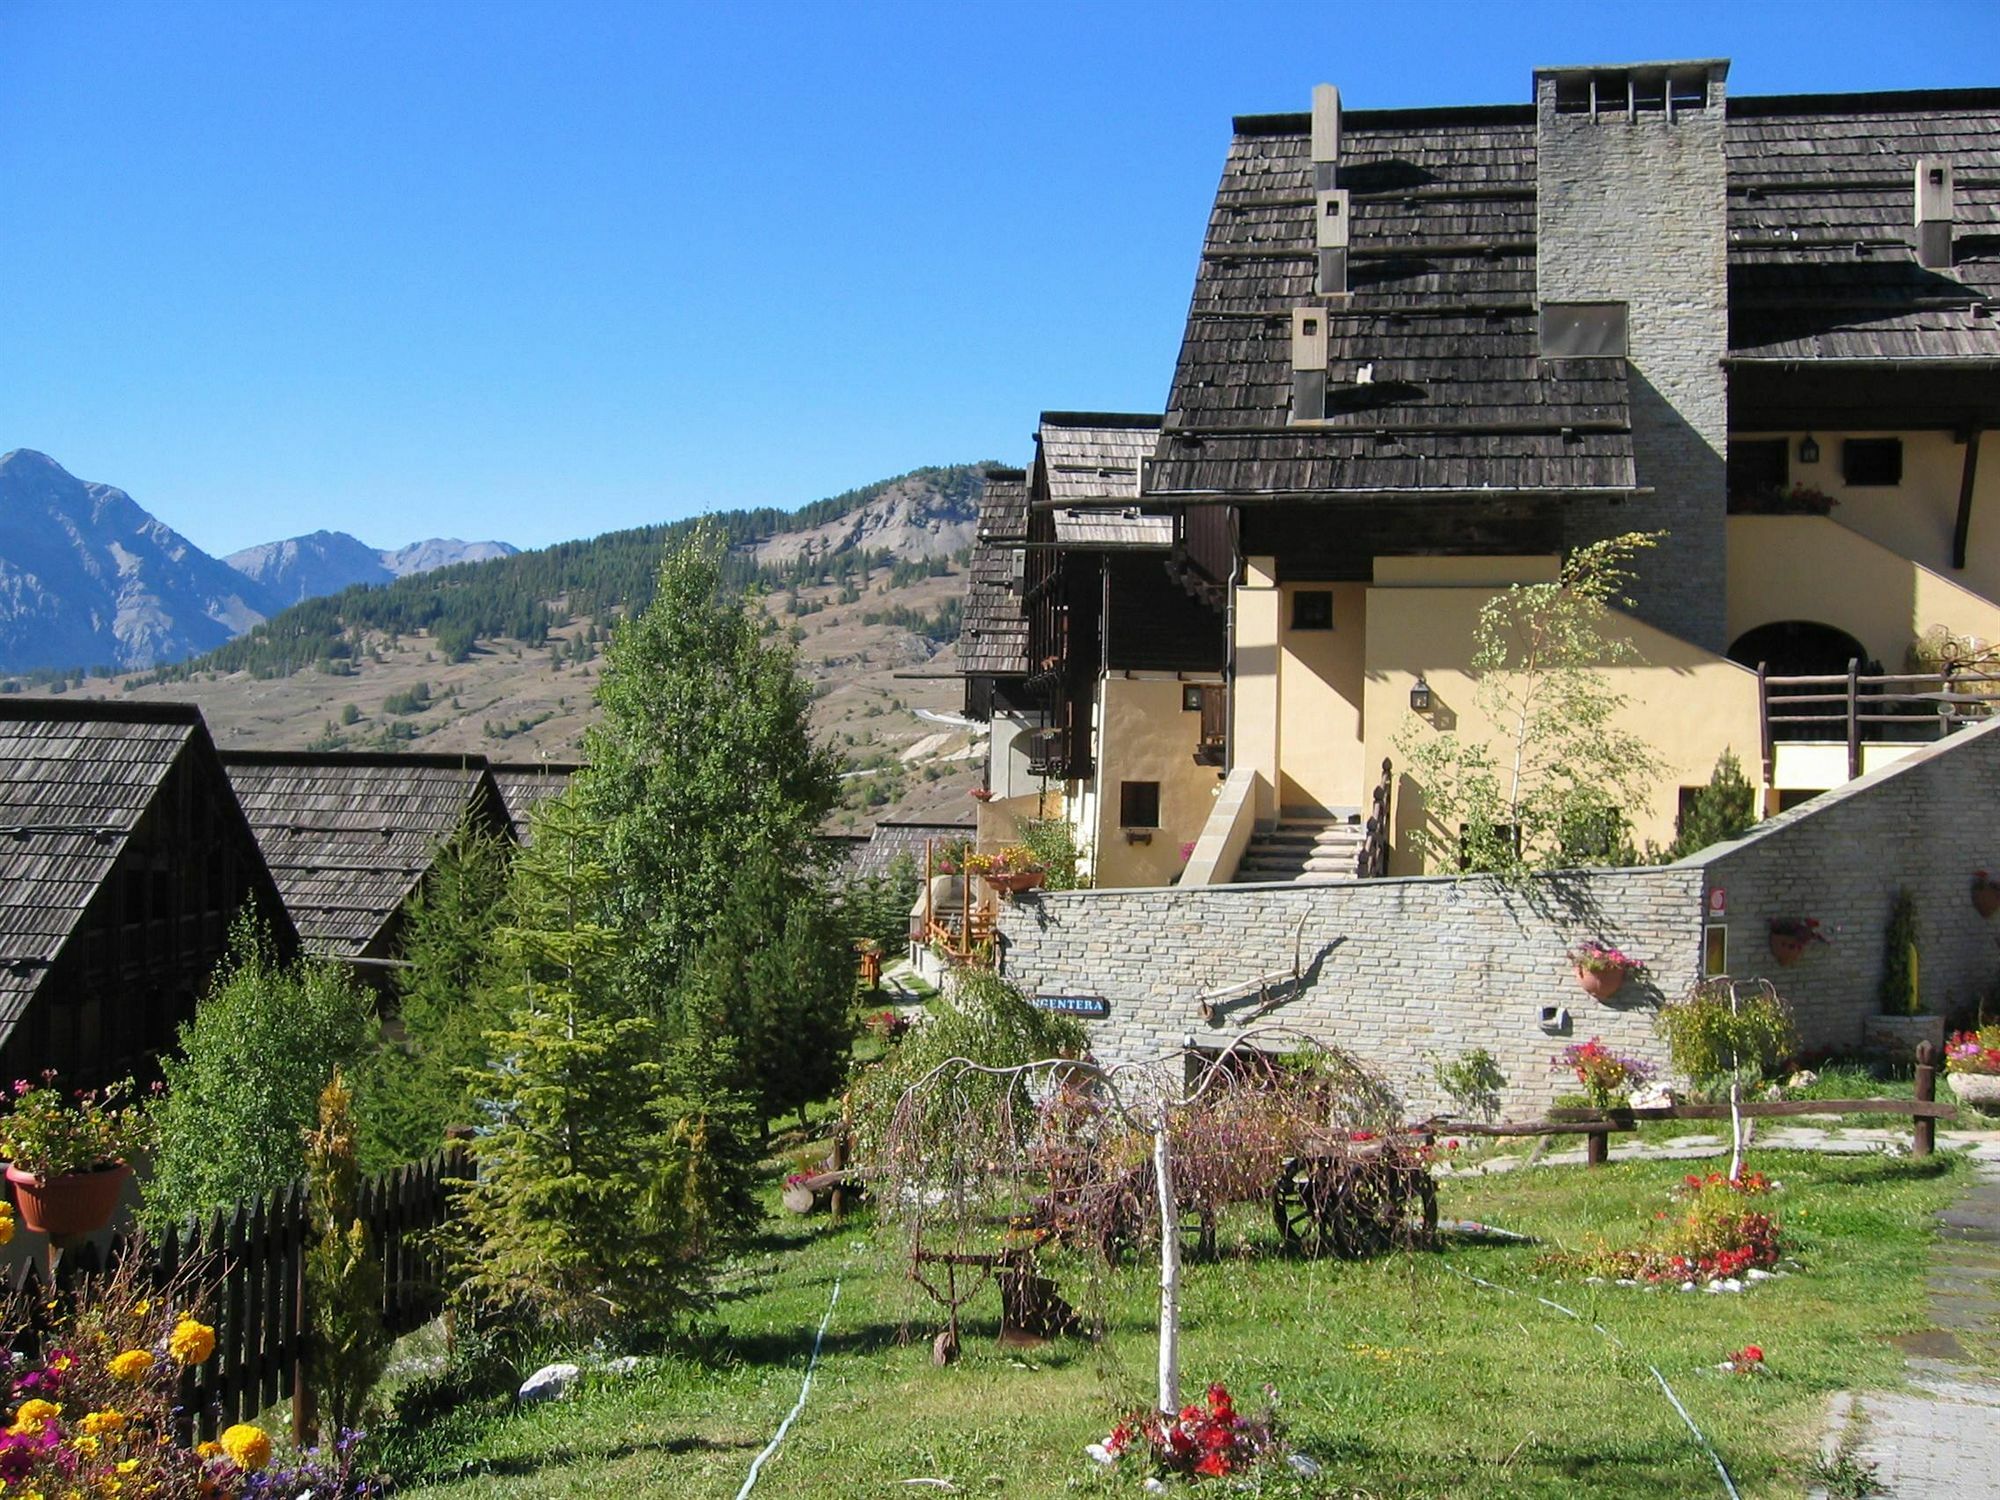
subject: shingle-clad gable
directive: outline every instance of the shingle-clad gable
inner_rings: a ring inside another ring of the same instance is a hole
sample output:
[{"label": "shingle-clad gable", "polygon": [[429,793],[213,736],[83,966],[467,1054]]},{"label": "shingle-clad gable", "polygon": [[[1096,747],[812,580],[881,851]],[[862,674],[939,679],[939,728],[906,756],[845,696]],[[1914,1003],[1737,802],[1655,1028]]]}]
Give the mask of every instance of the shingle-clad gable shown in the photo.
[{"label": "shingle-clad gable", "polygon": [[266,752],[228,752],[223,758],[228,775],[302,939],[316,952],[343,958],[383,957],[403,902],[430,868],[437,849],[469,817],[498,832],[509,827],[503,801],[482,756]]},{"label": "shingle-clad gable", "polygon": [[517,839],[524,844],[531,841],[533,808],[542,801],[561,794],[567,787],[570,779],[581,767],[574,763],[546,761],[530,762],[496,762],[488,766]]},{"label": "shingle-clad gable", "polygon": [[1028,507],[1026,474],[1018,469],[989,469],[985,477],[978,522],[978,541],[972,552],[957,653],[960,670],[967,675],[1018,676],[1026,672],[1027,623],[1023,607],[1024,544],[1027,535]]}]

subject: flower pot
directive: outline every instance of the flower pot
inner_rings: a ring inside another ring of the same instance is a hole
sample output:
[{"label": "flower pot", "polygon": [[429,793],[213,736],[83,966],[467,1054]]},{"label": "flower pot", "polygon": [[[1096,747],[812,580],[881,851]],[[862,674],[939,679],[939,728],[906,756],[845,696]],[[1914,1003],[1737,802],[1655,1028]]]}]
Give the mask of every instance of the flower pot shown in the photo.
[{"label": "flower pot", "polygon": [[2000,1074],[1963,1073],[1951,1072],[1948,1076],[1948,1081],[1955,1097],[1961,1102],[1987,1108],[2000,1108]]},{"label": "flower pot", "polygon": [[1578,983],[1585,993],[1600,1001],[1609,1000],[1623,987],[1628,971],[1620,966],[1594,970],[1578,964],[1575,970]]},{"label": "flower pot", "polygon": [[1974,886],[1972,892],[1972,903],[1982,918],[1991,918],[1996,911],[2000,911],[2000,885],[1980,883]]},{"label": "flower pot", "polygon": [[105,1228],[110,1222],[126,1180],[132,1175],[130,1166],[120,1163],[94,1171],[66,1174],[44,1179],[23,1171],[11,1164],[6,1169],[6,1179],[13,1185],[21,1222],[27,1229],[55,1236],[92,1234]]},{"label": "flower pot", "polygon": [[1809,939],[1785,933],[1772,932],[1769,937],[1770,950],[1775,960],[1782,966],[1788,967],[1796,964],[1804,955],[1809,945]]},{"label": "flower pot", "polygon": [[1009,894],[1042,888],[1047,877],[1045,871],[988,872],[983,877],[994,890]]}]

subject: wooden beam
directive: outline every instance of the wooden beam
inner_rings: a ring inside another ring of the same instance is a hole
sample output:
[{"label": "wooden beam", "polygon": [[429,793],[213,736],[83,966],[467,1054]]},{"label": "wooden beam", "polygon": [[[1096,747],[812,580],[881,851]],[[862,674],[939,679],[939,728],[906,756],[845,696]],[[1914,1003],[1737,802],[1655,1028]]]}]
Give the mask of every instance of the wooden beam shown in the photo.
[{"label": "wooden beam", "polygon": [[1963,570],[1966,564],[1972,504],[1982,428],[1974,423],[1965,434],[1965,448],[1953,541],[1952,564],[1955,569]]}]

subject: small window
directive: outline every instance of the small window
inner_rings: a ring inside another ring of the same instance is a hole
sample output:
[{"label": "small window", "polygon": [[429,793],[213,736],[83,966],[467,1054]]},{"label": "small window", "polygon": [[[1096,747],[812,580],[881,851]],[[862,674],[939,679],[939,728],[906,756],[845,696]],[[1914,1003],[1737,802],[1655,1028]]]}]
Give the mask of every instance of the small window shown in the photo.
[{"label": "small window", "polygon": [[1160,785],[1157,781],[1122,781],[1120,790],[1121,827],[1152,829],[1159,828]]},{"label": "small window", "polygon": [[1292,594],[1291,629],[1297,631],[1332,631],[1334,624],[1333,617],[1332,594],[1331,590],[1298,590]]},{"label": "small window", "polygon": [[1705,926],[1704,939],[1704,973],[1709,976],[1725,975],[1728,971],[1727,928],[1719,923]]},{"label": "small window", "polygon": [[1184,684],[1182,690],[1182,712],[1200,712],[1203,707],[1204,690],[1202,686],[1195,684]]},{"label": "small window", "polygon": [[1540,316],[1540,352],[1542,358],[1625,357],[1627,353],[1627,304],[1623,302],[1543,303]]},{"label": "small window", "polygon": [[1771,440],[1729,440],[1727,447],[1727,495],[1731,502],[1751,501],[1781,493],[1789,483],[1789,441],[1783,438]]},{"label": "small window", "polygon": [[1902,473],[1902,440],[1894,438],[1881,439],[1849,439],[1844,441],[1842,454],[1843,480],[1848,486],[1895,486],[1900,484]]}]

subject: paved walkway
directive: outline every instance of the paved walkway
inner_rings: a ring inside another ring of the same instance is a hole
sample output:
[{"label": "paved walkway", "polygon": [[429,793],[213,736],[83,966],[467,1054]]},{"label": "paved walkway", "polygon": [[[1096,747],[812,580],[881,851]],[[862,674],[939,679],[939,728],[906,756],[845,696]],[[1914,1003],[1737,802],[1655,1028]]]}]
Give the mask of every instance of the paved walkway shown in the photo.
[{"label": "paved walkway", "polygon": [[2000,1137],[1941,1132],[1940,1141],[1971,1151],[1979,1173],[1972,1191],[1940,1215],[1940,1239],[1928,1281],[1934,1327],[1896,1340],[1906,1354],[1911,1388],[1838,1397],[1832,1405],[1825,1451],[1830,1458],[1845,1444],[1861,1465],[1874,1467],[1875,1493],[1897,1500],[1943,1500],[1947,1497],[2000,1496],[2000,1381],[1971,1362],[1973,1350],[1992,1351],[2000,1337]]}]

